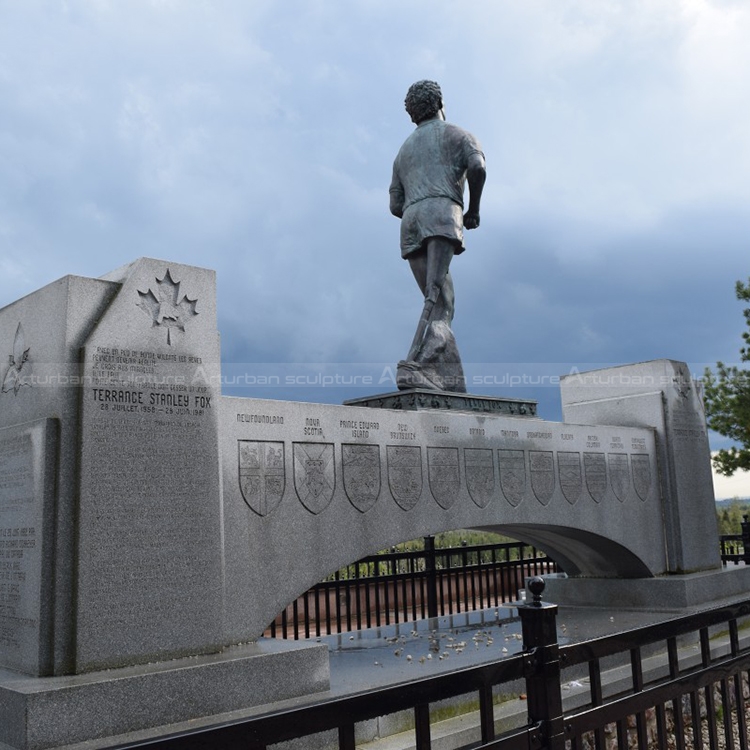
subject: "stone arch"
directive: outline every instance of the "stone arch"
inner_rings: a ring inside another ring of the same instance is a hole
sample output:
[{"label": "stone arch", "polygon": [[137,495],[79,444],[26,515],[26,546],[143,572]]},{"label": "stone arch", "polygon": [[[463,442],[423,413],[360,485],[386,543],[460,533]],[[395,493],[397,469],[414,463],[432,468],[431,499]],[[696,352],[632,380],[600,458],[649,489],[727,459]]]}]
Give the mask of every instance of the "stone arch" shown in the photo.
[{"label": "stone arch", "polygon": [[[518,524],[486,525],[472,528],[504,535],[525,543],[530,544],[543,551],[558,564],[561,569],[570,576],[578,577],[633,578],[653,577],[652,573],[641,559],[632,551],[620,544],[600,534],[577,528],[529,523]],[[333,556],[337,561],[331,571],[314,574],[315,580],[309,579],[309,585],[298,586],[294,594],[287,592],[288,602],[277,611],[281,611],[309,589],[335,571],[386,548],[418,538],[413,536],[406,539],[400,538],[381,539],[376,548],[363,552],[353,560],[342,561],[345,555]],[[452,527],[444,528],[426,529],[423,536],[457,530]]]},{"label": "stone arch", "polygon": [[489,530],[502,533],[530,544],[542,550],[550,557],[570,576],[581,577],[646,578],[654,576],[647,565],[631,550],[616,542],[599,534],[576,528],[539,524],[521,524],[484,527]]}]

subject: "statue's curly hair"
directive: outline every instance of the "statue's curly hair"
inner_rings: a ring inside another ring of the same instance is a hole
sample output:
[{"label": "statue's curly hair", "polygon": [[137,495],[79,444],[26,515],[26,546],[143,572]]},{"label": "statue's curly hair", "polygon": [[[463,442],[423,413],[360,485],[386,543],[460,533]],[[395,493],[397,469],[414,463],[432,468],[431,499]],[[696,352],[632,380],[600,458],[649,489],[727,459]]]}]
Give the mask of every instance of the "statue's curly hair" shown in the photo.
[{"label": "statue's curly hair", "polygon": [[442,93],[440,87],[436,82],[428,80],[421,80],[410,86],[405,99],[405,108],[414,123],[418,123],[436,115],[442,107]]}]

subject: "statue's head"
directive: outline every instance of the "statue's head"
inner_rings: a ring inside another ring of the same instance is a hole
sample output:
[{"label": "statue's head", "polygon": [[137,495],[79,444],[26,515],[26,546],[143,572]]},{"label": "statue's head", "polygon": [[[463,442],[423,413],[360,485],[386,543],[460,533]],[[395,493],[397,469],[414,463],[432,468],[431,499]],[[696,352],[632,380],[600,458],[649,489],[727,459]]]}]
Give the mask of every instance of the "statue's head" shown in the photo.
[{"label": "statue's head", "polygon": [[442,93],[440,87],[436,82],[427,80],[422,80],[415,83],[409,88],[405,100],[405,107],[413,122],[417,124],[427,119],[431,119],[438,115],[443,106],[442,97]]}]

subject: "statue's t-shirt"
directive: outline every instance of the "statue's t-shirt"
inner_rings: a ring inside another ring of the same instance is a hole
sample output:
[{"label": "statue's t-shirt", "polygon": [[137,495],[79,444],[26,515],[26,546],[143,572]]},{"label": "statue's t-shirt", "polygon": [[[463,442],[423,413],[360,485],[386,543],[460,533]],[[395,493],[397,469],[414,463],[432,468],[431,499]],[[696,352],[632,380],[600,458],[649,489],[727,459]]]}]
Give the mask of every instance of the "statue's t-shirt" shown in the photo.
[{"label": "statue's t-shirt", "polygon": [[483,155],[478,141],[470,133],[441,119],[433,119],[421,123],[403,144],[394,162],[390,191],[403,208],[401,227],[401,249],[403,258],[420,248],[426,239],[437,236],[449,238],[457,244],[455,255],[463,251],[463,197],[469,159],[474,154]]}]

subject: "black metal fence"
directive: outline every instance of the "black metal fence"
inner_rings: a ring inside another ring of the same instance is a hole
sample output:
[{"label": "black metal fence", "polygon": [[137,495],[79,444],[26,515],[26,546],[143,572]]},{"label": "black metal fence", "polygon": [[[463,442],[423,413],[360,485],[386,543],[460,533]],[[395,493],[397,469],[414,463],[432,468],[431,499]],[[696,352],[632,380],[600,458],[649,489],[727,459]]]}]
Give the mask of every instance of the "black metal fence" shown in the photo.
[{"label": "black metal fence", "polygon": [[722,563],[726,564],[730,563],[737,564],[741,562],[745,564],[750,564],[750,520],[748,515],[743,515],[743,520],[741,523],[741,534],[720,535],[720,546]]},{"label": "black metal fence", "polygon": [[720,550],[722,562],[724,565],[731,563],[736,565],[742,562],[746,562],[744,553],[745,547],[743,543],[743,538],[741,534],[733,534],[731,535],[722,535],[720,538]]},{"label": "black metal fence", "polygon": [[[473,693],[479,700],[479,727],[476,742],[451,746],[457,750],[579,750],[583,748],[652,748],[748,750],[746,710],[750,648],[740,642],[740,626],[750,612],[750,600],[624,632],[579,643],[560,645],[557,634],[557,606],[540,602],[543,581],[533,579],[534,601],[518,607],[522,622],[523,652],[496,662],[337,699],[329,699],[313,705],[277,711],[207,729],[174,735],[148,745],[155,750],[201,750],[209,748],[263,750],[278,742],[332,731],[331,741],[341,750],[356,750],[356,724],[407,709],[412,712],[416,750],[433,750],[431,706],[447,698]],[[492,689],[519,680],[525,687],[527,714],[518,727],[499,733]],[[564,675],[572,670],[584,670],[589,680],[581,680],[578,704],[563,700]],[[619,682],[609,683],[603,679],[603,666],[618,656],[627,666]],[[643,657],[649,647],[649,659],[661,658],[657,669]],[[134,743],[120,747],[142,747]],[[442,737],[440,747],[448,746]]]},{"label": "black metal fence", "polygon": [[[436,549],[434,537],[424,537],[424,549],[388,552],[367,557],[334,574],[331,578],[316,585],[288,606],[270,625],[266,632],[267,636],[285,639],[306,638],[490,608],[515,600],[526,579],[532,576],[558,571],[556,564],[542,552],[527,544],[516,542]],[[720,536],[720,550],[723,564],[750,564],[750,520],[745,514],[742,524],[742,534]]]},{"label": "black metal fence", "polygon": [[370,556],[334,574],[330,579],[316,585],[287,607],[270,626],[266,634],[272,637],[297,639],[349,631],[490,608],[515,600],[527,577],[557,571],[555,563],[532,546],[519,542],[466,546],[436,549],[434,537],[424,537],[424,550],[396,551]]}]

